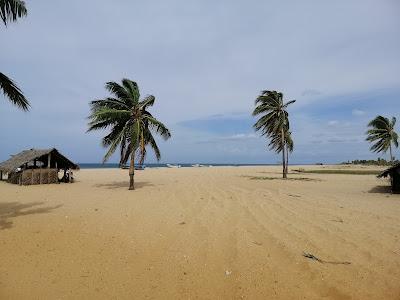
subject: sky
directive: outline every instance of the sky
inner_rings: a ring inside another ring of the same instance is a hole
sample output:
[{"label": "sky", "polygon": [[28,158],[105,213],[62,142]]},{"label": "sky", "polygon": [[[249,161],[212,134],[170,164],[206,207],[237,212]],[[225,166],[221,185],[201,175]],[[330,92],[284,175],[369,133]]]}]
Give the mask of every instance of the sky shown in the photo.
[{"label": "sky", "polygon": [[[28,16],[6,27],[0,25],[0,71],[15,80],[31,103],[30,112],[21,112],[0,94],[0,161],[24,149],[55,147],[74,161],[81,163],[100,163],[106,151],[99,142],[106,132],[86,133],[89,111],[89,101],[109,96],[104,87],[105,82],[128,78],[137,82],[142,96],[155,95],[156,102],[151,112],[171,129],[172,139],[159,142],[163,163],[279,163],[280,156],[268,150],[268,141],[252,129],[256,120],[251,116],[255,99],[262,89],[282,91],[286,100],[298,100],[289,109],[295,149],[291,157],[292,163],[334,163],[356,159],[370,159],[389,156],[370,153],[365,137],[368,122],[378,114],[400,118],[400,0],[277,1],[266,0],[232,1],[191,0],[151,1],[106,0],[34,1],[27,0]],[[153,155],[148,155],[147,163],[155,162]],[[109,162],[116,162],[119,155],[114,155]]]}]

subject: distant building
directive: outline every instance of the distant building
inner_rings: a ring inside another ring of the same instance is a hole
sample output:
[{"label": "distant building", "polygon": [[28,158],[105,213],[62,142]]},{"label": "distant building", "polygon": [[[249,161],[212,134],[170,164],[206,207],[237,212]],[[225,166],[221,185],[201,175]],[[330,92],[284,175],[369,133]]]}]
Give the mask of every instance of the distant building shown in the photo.
[{"label": "distant building", "polygon": [[61,181],[66,182],[72,182],[72,170],[79,169],[79,166],[71,161],[60,153],[57,149],[53,148],[51,149],[35,149],[25,150],[16,155],[12,155],[10,159],[1,163],[0,164],[0,180],[3,180],[3,175],[7,175],[7,182],[15,184],[26,185],[59,183],[58,172],[60,171],[64,171]]},{"label": "distant building", "polygon": [[380,174],[379,173],[378,178],[390,176],[391,182],[392,193],[400,193],[400,164],[398,164],[394,166],[390,168],[389,168]]}]

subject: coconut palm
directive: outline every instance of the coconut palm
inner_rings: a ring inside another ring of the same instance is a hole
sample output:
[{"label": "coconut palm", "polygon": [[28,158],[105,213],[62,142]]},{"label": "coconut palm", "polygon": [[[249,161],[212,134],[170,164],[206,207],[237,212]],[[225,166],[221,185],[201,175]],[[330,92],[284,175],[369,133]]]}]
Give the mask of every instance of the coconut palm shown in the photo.
[{"label": "coconut palm", "polygon": [[[0,88],[5,96],[12,103],[20,108],[25,111],[29,109],[29,103],[13,80],[12,80],[4,74],[0,72]],[[0,0],[0,17],[6,27],[9,22],[16,22],[18,18],[20,18],[27,15],[27,10],[24,1],[16,0]]]},{"label": "coconut palm", "polygon": [[27,10],[25,6],[25,2],[20,0],[0,0],[0,17],[6,27],[9,22],[16,22],[18,18],[19,18],[23,17],[27,15]]},{"label": "coconut palm", "polygon": [[392,143],[397,149],[398,145],[398,135],[395,131],[396,118],[392,116],[392,121],[387,118],[379,115],[367,125],[371,128],[366,132],[367,136],[366,140],[373,144],[370,149],[372,151],[377,153],[382,152],[386,153],[389,149],[391,163],[393,163],[394,159],[392,151]]},{"label": "coconut palm", "polygon": [[166,140],[172,136],[166,126],[155,118],[147,109],[155,103],[155,97],[150,95],[141,100],[139,90],[137,83],[128,79],[122,79],[122,85],[115,82],[107,82],[105,88],[114,96],[103,99],[90,101],[91,111],[88,131],[110,128],[110,133],[102,139],[102,145],[109,148],[102,162],[106,162],[119,146],[121,147],[121,162],[126,162],[130,157],[130,166],[129,170],[130,182],[129,189],[134,190],[134,175],[135,155],[138,154],[142,163],[146,154],[146,146],[149,145],[154,150],[157,159],[160,159],[160,152],[152,133],[158,134]]},{"label": "coconut palm", "polygon": [[291,136],[289,132],[290,127],[289,120],[289,116],[287,110],[288,106],[297,100],[292,100],[285,103],[283,101],[283,94],[276,91],[269,91],[265,90],[258,96],[255,102],[256,107],[253,112],[253,116],[261,116],[257,122],[253,126],[256,131],[261,131],[261,135],[270,139],[270,149],[271,149],[278,153],[282,153],[283,178],[287,178],[287,173],[286,162],[287,158],[286,154],[288,146],[293,148],[293,141],[291,140]]}]

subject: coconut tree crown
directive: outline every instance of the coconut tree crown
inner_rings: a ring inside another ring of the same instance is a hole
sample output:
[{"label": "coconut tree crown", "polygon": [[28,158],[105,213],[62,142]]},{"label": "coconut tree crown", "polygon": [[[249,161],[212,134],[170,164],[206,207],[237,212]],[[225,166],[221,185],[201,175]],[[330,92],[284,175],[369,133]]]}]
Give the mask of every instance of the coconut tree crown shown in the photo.
[{"label": "coconut tree crown", "polygon": [[377,153],[382,152],[386,153],[389,149],[390,153],[390,158],[393,162],[394,158],[392,152],[392,143],[397,149],[398,145],[398,135],[395,130],[396,118],[394,117],[390,120],[387,118],[380,115],[369,122],[368,126],[370,129],[366,132],[367,136],[366,140],[372,143],[370,150]]},{"label": "coconut tree crown", "polygon": [[0,0],[0,17],[6,27],[8,23],[17,21],[17,19],[23,17],[27,15],[27,10],[25,6],[25,2],[20,0]]}]

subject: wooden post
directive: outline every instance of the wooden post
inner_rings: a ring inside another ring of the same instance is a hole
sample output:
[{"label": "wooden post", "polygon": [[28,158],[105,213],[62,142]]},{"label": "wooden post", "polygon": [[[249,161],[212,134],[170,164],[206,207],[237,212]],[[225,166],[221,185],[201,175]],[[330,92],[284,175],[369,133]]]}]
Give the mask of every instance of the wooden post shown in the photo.
[{"label": "wooden post", "polygon": [[48,164],[47,168],[50,169],[51,159],[51,153],[49,153],[48,156]]},{"label": "wooden post", "polygon": [[36,168],[37,164],[37,160],[35,158],[34,160],[34,168]]},{"label": "wooden post", "polygon": [[0,171],[0,181],[4,180],[3,179],[3,173],[4,172]]}]

